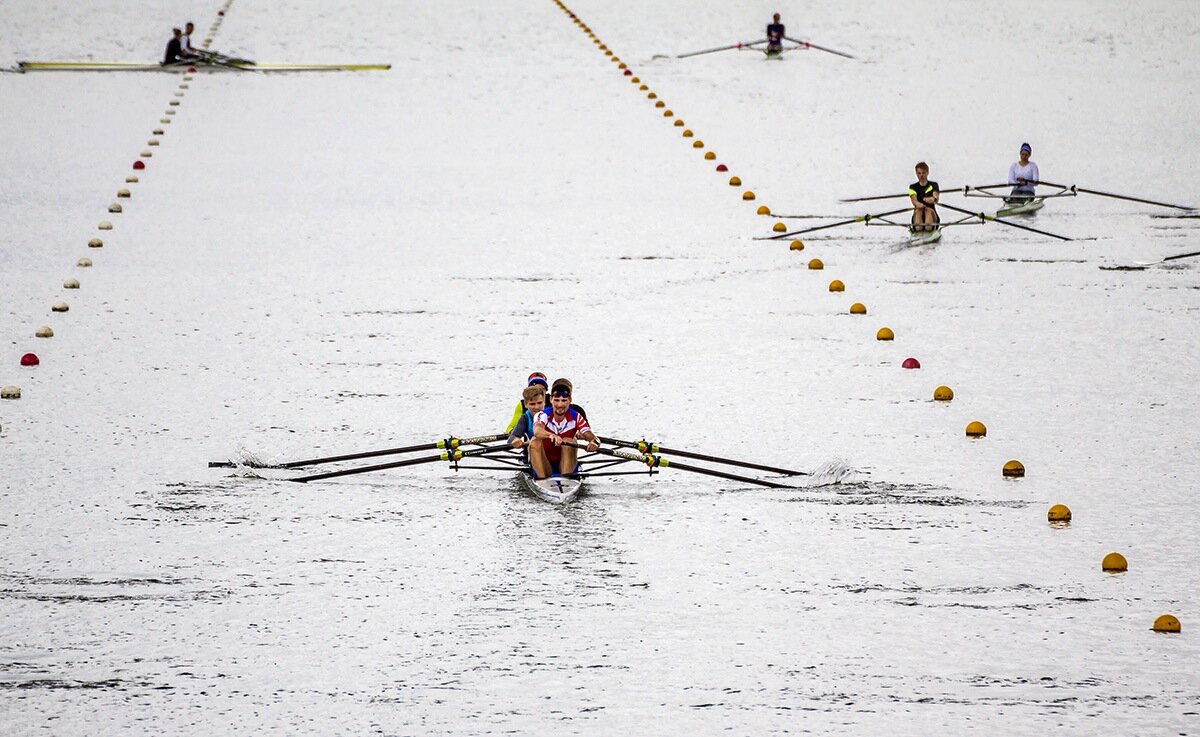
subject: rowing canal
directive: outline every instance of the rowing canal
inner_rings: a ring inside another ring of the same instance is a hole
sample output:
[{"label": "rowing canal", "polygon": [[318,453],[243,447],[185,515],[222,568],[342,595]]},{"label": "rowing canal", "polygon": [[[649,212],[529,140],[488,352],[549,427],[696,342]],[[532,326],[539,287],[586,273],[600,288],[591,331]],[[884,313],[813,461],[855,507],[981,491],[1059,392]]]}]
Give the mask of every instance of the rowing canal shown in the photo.
[{"label": "rowing canal", "polygon": [[[921,158],[944,188],[1001,181],[1024,140],[1048,180],[1197,205],[1200,20],[1181,3],[1034,3],[746,8],[715,2],[573,0],[571,8],[650,88],[640,91],[551,0],[449,4],[234,0],[212,46],[268,62],[393,63],[392,71],[337,74],[197,74],[186,89],[174,74],[1,74],[0,384],[23,392],[0,403],[0,705],[4,734],[819,734],[1191,734],[1200,731],[1197,493],[1200,272],[1194,259],[1136,272],[1106,268],[1197,249],[1197,220],[1152,218],[1155,208],[1100,198],[1057,199],[1024,223],[1079,239],[1064,243],[993,224],[948,229],[936,246],[900,249],[902,230],[855,226],[813,235],[801,253],[764,240],[775,220],[754,213],[863,215],[837,199],[903,190]],[[531,370],[569,377],[600,434],[821,472],[779,490],[675,472],[595,480],[565,509],[535,500],[510,475],[421,466],[303,485],[206,466],[244,451],[279,461],[498,432]],[[0,66],[26,59],[142,60],[156,57],[170,26],[191,18],[205,31],[223,6],[180,2],[17,3],[0,17]],[[856,54],[856,61],[808,50],[773,61],[738,51],[679,60],[652,58],[754,38],[775,8],[794,35]],[[1061,502],[1075,513],[1069,526],[1048,525],[1047,508]],[[124,182],[150,139],[158,141],[136,183]],[[1182,620],[1178,635],[1150,631],[1163,612]],[[1101,572],[1107,552],[1127,557],[1127,573]],[[1025,479],[1002,478],[1008,459],[1025,464]],[[987,424],[987,438],[965,438],[970,420]],[[937,385],[953,387],[953,402],[932,401]]]}]

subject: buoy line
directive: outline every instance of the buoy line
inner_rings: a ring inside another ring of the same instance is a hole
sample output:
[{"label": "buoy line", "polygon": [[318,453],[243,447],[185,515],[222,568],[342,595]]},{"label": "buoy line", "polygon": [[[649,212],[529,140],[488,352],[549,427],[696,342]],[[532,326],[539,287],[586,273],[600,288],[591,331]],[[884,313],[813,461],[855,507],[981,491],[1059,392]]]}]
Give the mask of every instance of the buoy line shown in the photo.
[{"label": "buoy line", "polygon": [[[171,123],[184,96],[195,76],[195,68],[189,68],[168,103],[168,107],[146,144],[149,148],[142,150],[132,164],[132,168],[136,173],[147,169],[146,161],[154,156],[150,148],[161,147],[161,138],[165,132],[163,126]],[[111,216],[123,214],[126,208],[119,200],[132,200],[132,190],[126,186],[116,191],[117,200],[106,206],[106,213]],[[207,50],[234,0],[226,0],[209,30],[202,47]],[[20,357],[19,366],[28,369],[33,369],[41,365],[41,358],[35,352],[26,352]],[[19,400],[23,393],[19,385],[6,385],[0,388],[0,399]],[[56,335],[51,325],[41,325],[34,330],[33,337],[39,339],[51,339]],[[65,300],[58,300],[51,304],[50,312],[56,314],[69,312],[70,306]],[[81,290],[81,279],[69,277],[62,282],[62,290]],[[111,232],[115,230],[114,221],[105,219],[98,222],[97,230]],[[86,242],[89,249],[100,249],[105,246],[104,239],[93,237]],[[93,268],[93,260],[87,256],[77,259],[76,268]],[[139,174],[130,174],[123,179],[126,185],[138,184],[140,180]],[[0,433],[4,425],[0,423]]]}]

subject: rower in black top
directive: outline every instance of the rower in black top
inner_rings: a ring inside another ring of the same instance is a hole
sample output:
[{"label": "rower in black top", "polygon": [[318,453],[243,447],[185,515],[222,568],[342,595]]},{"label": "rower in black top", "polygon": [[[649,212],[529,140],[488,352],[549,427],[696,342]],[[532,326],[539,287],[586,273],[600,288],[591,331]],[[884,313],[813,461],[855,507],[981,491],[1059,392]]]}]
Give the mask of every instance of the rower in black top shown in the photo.
[{"label": "rower in black top", "polygon": [[172,28],[173,37],[167,44],[163,62],[163,66],[179,64],[187,61],[183,55],[181,42],[182,36],[182,31],[178,28]]},{"label": "rower in black top", "polygon": [[918,180],[909,186],[908,194],[913,205],[912,227],[913,231],[930,231],[935,230],[940,222],[940,218],[936,210],[936,205],[940,197],[940,190],[937,182],[928,179],[929,169],[928,165],[923,161],[916,164],[915,170]]},{"label": "rower in black top", "polygon": [[785,26],[781,22],[781,17],[779,13],[773,14],[773,22],[766,27],[767,45],[766,49],[768,54],[779,54],[782,50],[782,41],[785,36]]}]

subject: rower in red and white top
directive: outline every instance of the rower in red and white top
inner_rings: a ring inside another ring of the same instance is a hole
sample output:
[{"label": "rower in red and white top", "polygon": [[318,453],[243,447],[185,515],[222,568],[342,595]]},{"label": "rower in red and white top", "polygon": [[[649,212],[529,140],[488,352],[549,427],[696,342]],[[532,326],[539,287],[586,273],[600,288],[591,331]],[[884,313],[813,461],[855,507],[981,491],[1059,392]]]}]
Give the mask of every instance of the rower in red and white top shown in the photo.
[{"label": "rower in red and white top", "polygon": [[570,475],[577,472],[578,449],[568,441],[580,439],[587,441],[586,450],[593,453],[599,446],[599,442],[584,415],[571,406],[573,385],[567,379],[556,379],[551,386],[551,406],[538,413],[534,421],[534,441],[529,444],[530,462],[538,479],[559,475]]}]

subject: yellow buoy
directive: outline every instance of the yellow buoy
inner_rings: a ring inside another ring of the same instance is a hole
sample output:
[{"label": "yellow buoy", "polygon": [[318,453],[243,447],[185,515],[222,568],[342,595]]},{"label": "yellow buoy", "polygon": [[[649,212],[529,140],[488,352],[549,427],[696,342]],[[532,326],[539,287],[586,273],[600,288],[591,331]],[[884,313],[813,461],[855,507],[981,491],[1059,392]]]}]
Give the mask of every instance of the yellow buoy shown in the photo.
[{"label": "yellow buoy", "polygon": [[984,437],[987,433],[987,428],[981,421],[971,421],[966,427],[965,432],[968,437]]},{"label": "yellow buoy", "polygon": [[942,385],[935,388],[933,395],[933,399],[937,401],[951,401],[955,395],[949,386]]},{"label": "yellow buoy", "polygon": [[93,248],[101,248],[103,245],[103,241],[98,238],[91,238],[88,242],[88,247]]},{"label": "yellow buoy", "polygon": [[81,257],[77,263],[77,267],[85,268],[90,267],[94,264],[91,259],[87,257]]},{"label": "yellow buoy", "polygon": [[715,160],[716,156],[715,152],[711,151],[706,151],[703,157],[707,160]]},{"label": "yellow buoy", "polygon": [[759,215],[769,215],[771,214],[769,206],[764,205],[760,205],[757,209],[756,213]]},{"label": "yellow buoy", "polygon": [[894,339],[894,333],[889,327],[882,327],[877,332],[876,337],[878,341],[890,341]]},{"label": "yellow buoy", "polygon": [[54,331],[48,326],[42,326],[37,328],[35,332],[35,337],[42,338],[50,338],[54,336]]},{"label": "yellow buoy", "polygon": [[117,191],[117,198],[131,198],[131,191],[126,188],[122,188]]},{"label": "yellow buoy", "polygon": [[631,84],[640,84],[641,82],[640,78],[636,76],[632,76],[630,80]]},{"label": "yellow buoy", "polygon": [[738,176],[732,176],[729,181],[729,186],[739,186],[743,183]]},{"label": "yellow buoy", "polygon": [[1014,459],[1006,462],[1002,469],[1002,476],[1010,478],[1021,478],[1025,476],[1025,468],[1021,462]]},{"label": "yellow buoy", "polygon": [[753,201],[756,197],[753,191],[747,190],[742,193],[742,199],[745,201]]},{"label": "yellow buoy", "polygon": [[[683,127],[685,124],[683,120],[681,119],[676,119],[673,124],[676,127]],[[688,133],[683,134],[686,136],[687,134]]]},{"label": "yellow buoy", "polygon": [[673,117],[674,113],[670,110],[665,110],[663,114],[663,117]]},{"label": "yellow buoy", "polygon": [[700,140],[697,140],[693,142],[692,147],[695,149],[700,149],[704,147],[704,143]]},{"label": "yellow buoy", "polygon": [[108,207],[108,213],[122,213],[122,206],[118,203],[111,203]]},{"label": "yellow buoy", "polygon": [[786,225],[781,222],[777,222],[773,225],[772,229],[774,232],[781,233],[786,231]]},{"label": "yellow buoy", "polygon": [[1048,521],[1053,522],[1069,522],[1072,518],[1072,512],[1065,504],[1055,504],[1048,510],[1047,517]]},{"label": "yellow buoy", "polygon": [[856,302],[851,305],[849,312],[853,315],[863,315],[867,314],[867,310],[864,304],[859,302]]},{"label": "yellow buoy", "polygon": [[665,107],[665,102],[661,101],[663,100],[658,100],[655,105],[656,108],[661,108]]},{"label": "yellow buoy", "polygon": [[1111,552],[1102,559],[1102,570],[1106,572],[1123,572],[1127,571],[1128,566],[1126,558],[1121,554],[1117,552]]},{"label": "yellow buoy", "polygon": [[808,270],[822,270],[824,266],[823,262],[817,258],[812,258],[808,263]]},{"label": "yellow buoy", "polygon": [[1156,618],[1152,628],[1154,632],[1173,633],[1179,633],[1181,630],[1181,624],[1176,616],[1169,614],[1163,614]]},{"label": "yellow buoy", "polygon": [[652,91],[648,93],[647,98],[650,99],[657,99],[657,95],[656,93]]},{"label": "yellow buoy", "polygon": [[789,245],[789,250],[796,251],[803,251],[805,247],[802,241],[797,239],[792,241]]},{"label": "yellow buoy", "polygon": [[829,283],[828,290],[830,292],[844,292],[845,288],[844,284],[841,280],[835,279]]},{"label": "yellow buoy", "polygon": [[[682,136],[686,138],[690,138],[694,136],[693,130],[686,129],[682,132]],[[677,121],[678,123],[683,121]]]},{"label": "yellow buoy", "polygon": [[639,91],[644,91],[649,89],[647,85],[643,84],[642,83],[639,87]]},{"label": "yellow buoy", "polygon": [[80,289],[80,283],[77,279],[73,278],[69,278],[64,280],[63,287],[65,289]]},{"label": "yellow buoy", "polygon": [[69,311],[69,305],[64,301],[59,301],[52,304],[51,310],[55,312],[65,312]]}]

